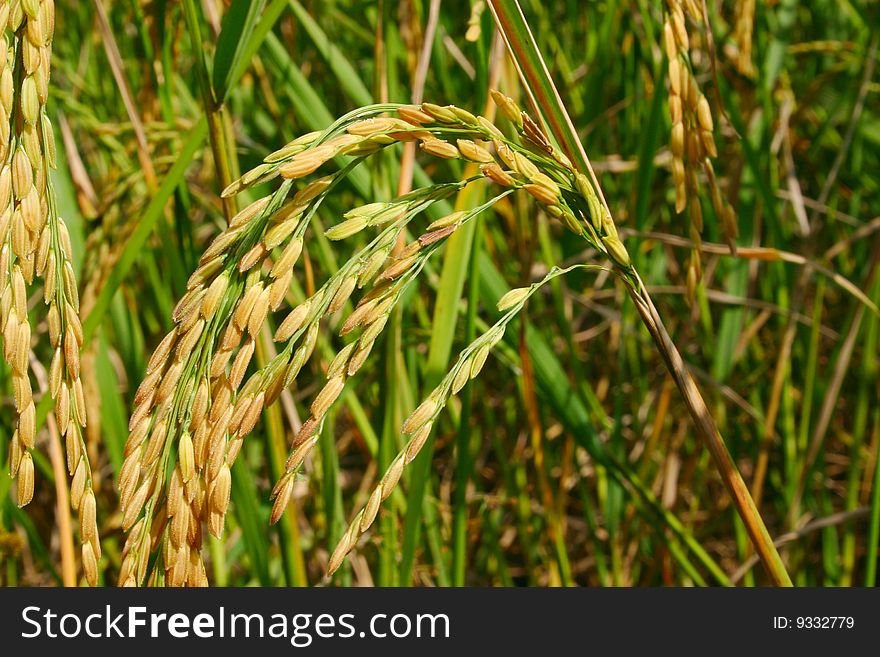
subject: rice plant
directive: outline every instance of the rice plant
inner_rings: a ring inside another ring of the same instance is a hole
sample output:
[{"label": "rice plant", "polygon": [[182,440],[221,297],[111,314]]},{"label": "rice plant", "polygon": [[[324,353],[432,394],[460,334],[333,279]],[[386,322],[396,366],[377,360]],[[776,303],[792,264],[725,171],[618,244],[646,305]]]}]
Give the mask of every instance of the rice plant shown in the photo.
[{"label": "rice plant", "polygon": [[514,2],[299,3],[295,0],[86,3],[10,0],[0,3],[4,39],[0,189],[4,409],[1,453],[15,479],[0,484],[0,557],[4,583],[152,586],[359,584],[606,585],[875,584],[880,505],[877,489],[877,185],[870,175],[876,117],[872,8],[818,3],[813,14],[795,6],[677,1],[647,5]]}]

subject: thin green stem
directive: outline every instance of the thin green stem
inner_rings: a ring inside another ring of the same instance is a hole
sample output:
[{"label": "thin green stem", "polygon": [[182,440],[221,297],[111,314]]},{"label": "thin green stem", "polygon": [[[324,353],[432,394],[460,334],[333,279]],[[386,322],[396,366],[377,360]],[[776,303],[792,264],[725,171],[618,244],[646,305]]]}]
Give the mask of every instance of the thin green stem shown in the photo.
[{"label": "thin green stem", "polygon": [[[208,126],[209,135],[220,192],[233,182],[233,171],[237,169],[234,152],[228,146],[225,112],[224,105],[216,101],[216,96],[212,88],[208,71],[209,67],[205,50],[202,46],[196,65],[197,73]],[[204,43],[199,19],[201,10],[197,8],[194,0],[183,0],[184,11],[187,25],[192,43],[200,45]],[[237,212],[236,196],[221,198],[225,216],[228,222]]]}]

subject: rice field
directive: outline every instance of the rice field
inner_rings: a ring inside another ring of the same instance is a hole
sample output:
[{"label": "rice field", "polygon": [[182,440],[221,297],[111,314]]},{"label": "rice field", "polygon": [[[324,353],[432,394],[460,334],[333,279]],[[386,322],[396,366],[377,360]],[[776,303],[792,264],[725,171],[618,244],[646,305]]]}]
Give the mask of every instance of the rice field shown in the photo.
[{"label": "rice field", "polygon": [[880,225],[877,7],[869,2],[724,1],[350,0],[0,0],[0,269],[0,585],[14,586],[875,586],[880,539],[880,348]]}]

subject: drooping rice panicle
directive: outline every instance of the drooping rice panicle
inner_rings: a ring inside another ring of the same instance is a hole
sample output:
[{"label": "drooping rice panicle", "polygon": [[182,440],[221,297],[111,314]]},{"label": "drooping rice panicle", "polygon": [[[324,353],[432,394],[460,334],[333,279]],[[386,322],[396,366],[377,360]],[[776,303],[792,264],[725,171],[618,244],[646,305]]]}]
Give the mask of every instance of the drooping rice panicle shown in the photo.
[{"label": "drooping rice panicle", "polygon": [[[288,502],[295,477],[316,442],[327,413],[367,358],[405,288],[414,282],[427,261],[460,226],[507,195],[521,189],[538,201],[547,213],[590,242],[626,271],[630,259],[609,216],[585,177],[575,173],[565,157],[554,150],[537,125],[506,96],[494,94],[518,134],[511,139],[496,125],[461,108],[424,103],[418,106],[378,105],[353,111],[322,132],[309,133],[285,145],[223,191],[226,196],[279,177],[283,181],[278,191],[241,209],[205,252],[172,316],[176,326],[155,350],[137,394],[119,484],[124,529],[129,530],[119,581],[124,585],[151,583],[202,585],[207,581],[201,555],[201,524],[217,537],[222,531],[229,500],[232,466],[248,433],[254,428],[263,410],[293,383],[315,349],[322,323],[342,310],[358,288],[368,288],[341,324],[340,335],[360,330],[357,340],[346,345],[329,365],[324,386],[313,399],[309,416],[294,438],[284,474],[274,487],[272,521],[277,521]],[[478,163],[480,174],[470,179],[418,189],[396,199],[355,208],[325,232],[328,239],[341,240],[378,227],[380,233],[336,271],[313,295],[289,311],[276,330],[275,341],[284,345],[277,356],[245,378],[265,319],[285,302],[311,219],[326,196],[362,159],[390,145],[414,140],[426,154]],[[491,180],[505,189],[478,208],[446,216],[430,224],[399,252],[391,253],[396,243],[426,207],[479,180]],[[335,173],[311,180],[294,193],[294,185],[340,156],[348,163]],[[157,556],[149,573],[150,554]]]},{"label": "drooping rice panicle", "polygon": [[[498,321],[460,353],[456,362],[443,379],[425,400],[414,410],[403,424],[402,431],[406,437],[404,446],[395,457],[371,493],[366,504],[356,515],[331,555],[327,568],[328,575],[332,575],[355,547],[361,535],[369,529],[376,517],[381,503],[389,497],[400,480],[406,466],[416,458],[433,430],[436,419],[447,404],[450,397],[459,393],[467,382],[478,376],[492,350],[502,339],[509,323],[518,315],[529,298],[546,283],[575,269],[606,269],[600,266],[576,265],[565,269],[555,267],[541,280],[529,286],[511,290],[498,301],[498,310],[504,313]],[[278,496],[289,496],[289,490],[275,488]]]},{"label": "drooping rice panicle", "polygon": [[[457,140],[456,147],[435,137],[423,141],[440,157],[456,157],[452,149],[457,149],[460,157],[480,163],[483,176],[511,190],[523,189],[539,201],[552,216],[559,218],[574,232],[597,237],[595,243],[622,267],[629,267],[629,257],[607,212],[603,210],[590,184],[584,176],[574,174],[566,160],[558,156],[530,118],[519,110],[509,98],[496,93],[496,100],[531,144],[544,150],[549,159],[534,164],[534,153],[515,143],[512,149],[497,127],[450,106],[442,107],[426,104],[419,108],[406,107],[399,111],[401,116],[431,130],[437,121],[459,122],[478,127],[481,137],[492,139],[500,162],[485,148],[470,140]],[[359,340],[346,346],[331,364],[327,373],[327,382],[312,404],[311,414],[295,437],[284,475],[273,490],[275,501],[271,518],[274,523],[282,516],[298,471],[318,439],[326,413],[342,392],[347,378],[357,372],[372,349],[402,291],[418,274],[427,259],[457,227],[501,198],[504,194],[469,212],[458,212],[433,222],[424,234],[404,248],[393,260],[386,263],[385,258],[395,240],[388,238],[351,261],[361,263],[357,278],[378,276],[377,283],[342,325],[342,335],[358,327],[363,329]],[[393,204],[376,204],[347,213],[344,220],[326,232],[331,239],[344,239],[401,210]],[[316,300],[310,299],[290,313],[279,329],[276,340],[287,340],[293,335],[314,335],[316,325],[305,323],[307,317],[320,321]],[[314,345],[309,340],[293,354],[285,380],[289,383],[294,379]],[[565,198],[561,185],[568,185],[571,201],[581,206],[580,216],[596,216],[592,223],[577,219]],[[348,295],[352,291],[344,283],[355,280],[355,272],[345,271],[337,274],[339,287]],[[317,293],[325,303],[334,290],[330,289]],[[550,176],[560,177],[559,184]]]},{"label": "drooping rice panicle", "polygon": [[723,197],[712,161],[718,154],[714,138],[714,121],[709,101],[700,89],[691,62],[691,50],[696,47],[687,25],[688,17],[696,26],[703,26],[703,14],[698,4],[692,0],[668,0],[663,30],[664,50],[668,60],[669,109],[672,126],[670,141],[676,212],[681,213],[688,209],[690,239],[694,244],[689,261],[687,277],[687,299],[693,304],[696,287],[702,276],[701,255],[703,215],[699,197],[700,185],[698,174],[701,169],[705,177],[714,212],[719,219],[730,248],[734,251],[738,232],[736,216],[732,207]]},{"label": "drooping rice panicle", "polygon": [[96,585],[97,561],[101,558],[90,463],[82,436],[87,419],[80,372],[80,352],[83,341],[78,289],[73,267],[73,256],[69,232],[57,209],[55,194],[49,172],[56,167],[54,132],[46,111],[55,20],[54,0],[0,3],[0,23],[3,27],[0,80],[0,275],[5,280],[1,318],[5,357],[12,369],[18,425],[10,446],[10,474],[18,476],[18,505],[26,505],[33,497],[34,475],[30,451],[34,446],[36,425],[34,404],[28,369],[28,356],[31,346],[31,326],[27,310],[28,287],[34,283],[35,275],[43,278],[43,298],[48,308],[47,321],[53,354],[49,371],[49,391],[55,402],[55,417],[59,432],[64,436],[71,484],[71,504],[79,513],[83,571],[89,584]]},{"label": "drooping rice panicle", "polygon": [[733,52],[731,58],[740,74],[750,78],[755,76],[756,72],[753,60],[753,38],[756,4],[756,0],[738,0],[734,6],[734,29],[732,40],[735,45],[730,48]]}]

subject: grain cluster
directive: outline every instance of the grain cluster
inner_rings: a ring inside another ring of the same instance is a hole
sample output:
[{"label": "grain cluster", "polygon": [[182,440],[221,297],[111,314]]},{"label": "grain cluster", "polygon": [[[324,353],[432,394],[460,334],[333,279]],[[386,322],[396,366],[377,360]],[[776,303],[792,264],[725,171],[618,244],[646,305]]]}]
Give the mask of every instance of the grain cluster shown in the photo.
[{"label": "grain cluster", "polygon": [[675,191],[675,208],[677,213],[688,211],[690,237],[694,246],[689,261],[687,277],[687,298],[692,304],[697,284],[702,276],[700,252],[702,243],[703,213],[700,201],[700,171],[704,174],[713,209],[720,222],[731,249],[735,249],[735,242],[738,232],[736,217],[733,209],[723,196],[712,161],[718,154],[714,136],[714,123],[712,109],[707,98],[701,90],[692,66],[691,52],[696,49],[695,39],[688,30],[688,20],[697,27],[703,24],[702,11],[695,0],[668,0],[663,30],[664,49],[668,62],[669,97],[668,104],[672,127],[670,141],[672,156],[672,172]]},{"label": "grain cluster", "polygon": [[[311,401],[308,417],[293,437],[285,471],[273,489],[272,523],[280,519],[291,497],[294,484],[320,435],[329,410],[368,358],[405,290],[414,283],[428,260],[457,229],[504,197],[519,190],[533,197],[547,214],[590,242],[624,272],[631,262],[610,214],[585,176],[575,171],[566,157],[552,146],[539,126],[508,97],[493,91],[493,96],[508,124],[508,130],[458,107],[426,103],[416,106],[383,105],[354,111],[323,132],[306,134],[266,158],[263,163],[232,184],[224,193],[230,195],[274,178],[285,180],[278,192],[247,207],[203,257],[203,268],[233,249],[237,254],[231,276],[253,269],[252,280],[239,288],[221,283],[223,291],[232,290],[228,318],[222,320],[222,336],[217,351],[202,359],[211,363],[210,376],[233,384],[222,387],[209,378],[201,394],[184,394],[208,408],[191,413],[191,433],[210,433],[209,446],[228,437],[234,455],[243,436],[253,428],[263,408],[294,382],[313,353],[324,323],[336,321],[338,336],[347,342],[327,365],[324,384]],[[280,353],[241,384],[257,330],[285,296],[271,285],[289,286],[292,268],[303,248],[308,221],[324,197],[351,167],[311,180],[287,202],[290,181],[303,180],[335,158],[357,162],[389,146],[414,141],[425,155],[477,163],[480,174],[472,178],[424,187],[390,201],[378,201],[351,210],[325,232],[329,240],[345,240],[370,229],[376,234],[314,293],[287,311],[274,332]],[[444,385],[416,410],[403,428],[408,437],[406,449],[401,453],[331,559],[329,570],[335,570],[358,536],[370,526],[382,500],[394,489],[405,464],[413,459],[430,434],[434,419],[449,396],[478,374],[491,348],[503,335],[502,325],[466,350]],[[477,208],[446,215],[415,231],[415,222],[431,205],[480,180],[496,183],[502,190]],[[187,295],[197,294],[205,286],[212,309],[214,296],[206,276],[194,275],[198,282]],[[173,386],[186,390],[197,387],[174,374]],[[256,236],[244,245],[235,237],[238,233]],[[240,348],[239,341],[249,330],[248,344]],[[152,492],[136,497],[138,508]],[[510,305],[520,308],[527,294]],[[364,290],[355,303],[351,297],[359,290]],[[206,440],[195,439],[197,451]],[[200,516],[193,510],[190,524]]]},{"label": "grain cluster", "polygon": [[[230,501],[231,469],[247,435],[254,429],[263,411],[291,386],[310,359],[325,326],[332,325],[344,345],[326,367],[323,384],[309,405],[309,415],[292,438],[284,472],[273,488],[271,522],[278,522],[290,500],[294,484],[318,440],[329,411],[368,358],[396,306],[432,256],[457,229],[504,197],[521,190],[534,198],[543,210],[607,255],[620,271],[630,271],[630,260],[609,213],[592,186],[548,141],[541,128],[506,95],[492,94],[507,122],[508,131],[459,107],[434,105],[378,105],[354,110],[323,131],[305,134],[273,153],[222,192],[227,197],[272,180],[282,181],[275,192],[243,208],[205,251],[173,313],[174,327],[154,350],[135,398],[119,483],[123,528],[128,532],[120,575],[120,584],[205,585],[207,581],[202,555],[202,527],[220,537]],[[291,285],[296,264],[307,244],[309,224],[328,194],[356,165],[369,156],[401,142],[415,142],[426,156],[477,163],[479,174],[467,179],[424,187],[394,199],[353,208],[324,233],[331,242],[367,233],[366,243],[312,294],[295,304]],[[329,564],[332,571],[375,517],[380,502],[395,486],[405,464],[417,455],[449,393],[479,372],[491,348],[503,334],[503,325],[472,345],[450,375],[446,386],[418,408],[404,427],[408,444]],[[420,217],[434,204],[479,181],[490,181],[502,189],[479,207],[446,215],[417,229]],[[250,367],[264,328],[273,325],[278,354],[259,367]],[[312,176],[333,161],[342,167],[331,174]]]},{"label": "grain cluster", "polygon": [[734,31],[732,37],[731,58],[739,73],[747,77],[753,77],[757,74],[753,61],[753,37],[755,17],[756,0],[742,0],[734,5]]},{"label": "grain cluster", "polygon": [[22,507],[31,501],[34,491],[34,467],[32,453],[36,439],[36,412],[29,370],[34,324],[28,296],[41,278],[52,357],[49,369],[49,393],[55,401],[55,422],[65,441],[68,471],[72,477],[70,495],[73,507],[79,511],[83,571],[88,582],[95,585],[100,554],[91,469],[81,430],[86,426],[86,411],[80,374],[80,353],[83,341],[83,331],[79,315],[79,298],[69,232],[58,211],[49,171],[56,167],[54,132],[46,111],[55,20],[54,0],[4,0],[0,2],[2,38],[0,45],[0,284],[3,290],[0,312],[4,358],[11,368],[18,425],[10,444],[10,474],[17,478],[18,503]]}]

